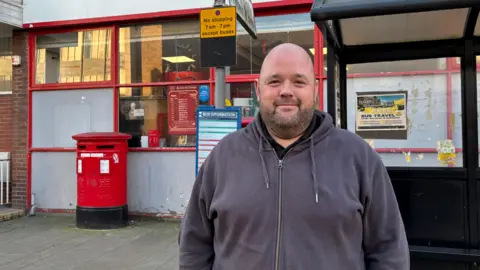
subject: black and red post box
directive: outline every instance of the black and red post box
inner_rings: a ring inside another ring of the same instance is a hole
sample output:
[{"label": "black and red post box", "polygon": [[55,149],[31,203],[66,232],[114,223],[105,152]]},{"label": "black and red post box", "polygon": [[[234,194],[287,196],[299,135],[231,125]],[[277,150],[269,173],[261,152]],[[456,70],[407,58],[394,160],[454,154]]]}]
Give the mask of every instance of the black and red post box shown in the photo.
[{"label": "black and red post box", "polygon": [[127,179],[127,164],[128,142],[132,135],[114,132],[93,132],[78,134],[71,137],[77,141],[76,175],[77,173],[77,193],[76,224],[78,228],[99,229],[110,229],[124,227],[128,224]]}]

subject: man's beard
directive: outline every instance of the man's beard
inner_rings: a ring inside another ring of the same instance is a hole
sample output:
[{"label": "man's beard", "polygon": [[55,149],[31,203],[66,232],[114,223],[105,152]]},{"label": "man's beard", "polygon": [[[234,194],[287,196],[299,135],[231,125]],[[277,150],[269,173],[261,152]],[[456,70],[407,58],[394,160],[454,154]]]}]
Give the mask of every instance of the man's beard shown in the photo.
[{"label": "man's beard", "polygon": [[[313,115],[313,108],[308,107],[302,109],[301,103],[299,100],[291,99],[286,99],[282,98],[275,101],[273,110],[270,109],[264,106],[260,103],[260,112],[262,119],[269,130],[277,137],[284,139],[291,139],[296,137],[302,134],[306,130],[310,123],[312,119]],[[284,117],[279,114],[276,109],[280,104],[293,104],[297,106],[298,110],[295,114],[289,117]]]}]

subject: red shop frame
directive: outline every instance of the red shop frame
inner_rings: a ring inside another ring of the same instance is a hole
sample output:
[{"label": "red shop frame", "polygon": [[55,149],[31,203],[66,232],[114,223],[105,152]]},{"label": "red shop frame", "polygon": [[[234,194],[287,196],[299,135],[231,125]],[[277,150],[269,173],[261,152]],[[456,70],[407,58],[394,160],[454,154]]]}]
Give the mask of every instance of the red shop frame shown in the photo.
[{"label": "red shop frame", "polygon": [[[119,25],[126,23],[146,23],[159,21],[158,18],[173,19],[191,19],[199,17],[200,9],[182,10],[158,12],[142,14],[136,14],[117,16],[50,22],[42,22],[23,25],[25,29],[29,29],[28,48],[29,65],[28,70],[28,120],[27,131],[28,135],[27,148],[27,204],[31,205],[31,170],[32,152],[74,152],[76,148],[32,148],[32,92],[37,91],[112,88],[114,104],[113,109],[114,131],[118,131],[118,101],[119,87],[152,86],[182,84],[187,84],[180,82],[175,83],[169,82],[146,84],[118,84],[118,39]],[[99,82],[40,84],[35,84],[36,58],[36,37],[45,34],[54,34],[88,30],[94,29],[110,29],[111,33],[111,71],[111,80]],[[257,16],[265,16],[309,12],[314,0],[287,0],[283,1],[275,1],[253,4]],[[192,152],[194,148],[133,148],[129,151],[138,152]],[[197,81],[193,84],[209,84],[211,91],[211,102],[213,106],[214,96],[214,82],[215,74],[214,69],[210,69],[210,79],[205,81]],[[227,82],[235,82],[248,81],[253,82],[258,75],[246,75],[227,78]],[[320,36],[318,31],[316,35]]]}]

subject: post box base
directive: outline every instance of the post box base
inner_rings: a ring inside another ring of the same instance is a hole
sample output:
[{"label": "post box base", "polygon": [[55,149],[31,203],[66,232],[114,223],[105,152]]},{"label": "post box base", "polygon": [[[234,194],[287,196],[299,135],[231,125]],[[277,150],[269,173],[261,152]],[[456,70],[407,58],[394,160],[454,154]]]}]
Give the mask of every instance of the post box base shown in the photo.
[{"label": "post box base", "polygon": [[77,228],[86,229],[114,229],[126,227],[128,224],[128,205],[124,205],[124,206],[108,208],[93,208],[77,206],[76,211],[76,224]]}]

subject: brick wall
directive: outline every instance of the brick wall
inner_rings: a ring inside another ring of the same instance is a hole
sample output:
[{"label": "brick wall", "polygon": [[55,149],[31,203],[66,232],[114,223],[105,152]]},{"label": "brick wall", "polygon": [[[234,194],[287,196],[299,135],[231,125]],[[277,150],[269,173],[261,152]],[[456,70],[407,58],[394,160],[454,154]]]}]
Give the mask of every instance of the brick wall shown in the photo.
[{"label": "brick wall", "polygon": [[12,148],[12,95],[0,95],[0,152],[11,152]]},{"label": "brick wall", "polygon": [[14,55],[19,55],[22,60],[22,65],[13,68],[12,83],[12,113],[13,124],[12,151],[12,207],[27,210],[27,150],[28,104],[28,34],[24,31],[14,31],[12,42],[12,50]]}]

